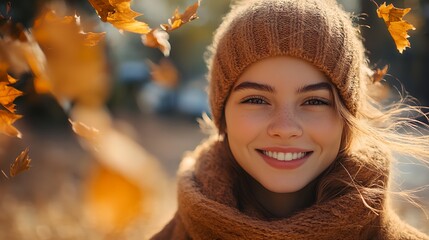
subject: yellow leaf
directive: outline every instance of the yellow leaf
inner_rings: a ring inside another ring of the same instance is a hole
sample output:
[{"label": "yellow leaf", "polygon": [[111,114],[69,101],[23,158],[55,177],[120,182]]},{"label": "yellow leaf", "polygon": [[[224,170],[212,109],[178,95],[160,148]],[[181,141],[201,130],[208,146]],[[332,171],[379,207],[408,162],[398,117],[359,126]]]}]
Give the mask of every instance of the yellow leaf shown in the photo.
[{"label": "yellow leaf", "polygon": [[160,29],[153,29],[155,30],[151,30],[148,34],[144,35],[141,36],[143,44],[146,46],[155,48],[159,48],[164,55],[165,56],[169,56],[171,48],[169,41],[168,42],[169,37],[168,33]]},{"label": "yellow leaf", "polygon": [[180,27],[184,24],[193,20],[197,19],[198,17],[196,14],[197,11],[201,0],[199,0],[192,5],[188,7],[187,8],[183,14],[178,13],[180,12],[176,9],[173,15],[170,19],[168,19],[169,24],[161,24],[161,28],[162,28],[166,31],[172,31]]},{"label": "yellow leaf", "polygon": [[15,105],[13,103],[16,97],[18,97],[22,95],[22,92],[10,86],[8,86],[8,83],[4,82],[0,82],[0,104],[2,105],[12,113],[14,113],[15,109],[14,110]]},{"label": "yellow leaf", "polygon": [[100,17],[103,22],[108,22],[118,29],[130,32],[141,34],[146,34],[150,32],[151,28],[144,22],[138,21],[134,19],[143,14],[133,11],[130,7],[130,0],[88,0],[95,10]]},{"label": "yellow leaf", "polygon": [[414,26],[402,19],[412,8],[407,8],[403,9],[394,7],[393,4],[386,5],[385,1],[377,10],[378,17],[384,20],[393,39],[399,52],[402,53],[406,47],[410,47],[410,42],[406,39],[409,37],[407,33],[408,30],[415,30]]},{"label": "yellow leaf", "polygon": [[372,76],[373,83],[380,82],[386,74],[388,70],[388,65],[387,65],[382,69],[376,69]]},{"label": "yellow leaf", "polygon": [[31,159],[29,158],[28,151],[29,153],[29,149],[28,146],[25,150],[20,153],[20,154],[11,165],[10,168],[10,176],[13,177],[22,172],[28,170],[31,166],[30,167]]},{"label": "yellow leaf", "polygon": [[89,46],[91,47],[96,45],[105,37],[105,33],[99,33],[87,32],[84,36],[84,44],[85,46]]},{"label": "yellow leaf", "polygon": [[12,125],[14,122],[22,117],[23,116],[19,115],[3,110],[0,110],[0,132],[4,134],[9,136],[21,138],[22,134],[13,126]]}]

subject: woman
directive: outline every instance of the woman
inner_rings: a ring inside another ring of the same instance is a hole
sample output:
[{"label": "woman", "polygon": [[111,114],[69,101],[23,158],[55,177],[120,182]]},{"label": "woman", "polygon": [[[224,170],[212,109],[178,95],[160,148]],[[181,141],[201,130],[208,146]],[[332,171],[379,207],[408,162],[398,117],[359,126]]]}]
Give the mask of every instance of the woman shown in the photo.
[{"label": "woman", "polygon": [[413,136],[399,133],[397,129],[412,124],[414,120],[399,118],[400,114],[411,109],[423,115],[419,109],[398,104],[384,110],[370,97],[377,85],[373,84],[359,33],[353,25],[351,16],[341,9],[334,0],[247,0],[235,5],[216,32],[209,60],[209,95],[213,121],[219,133],[199,146],[192,154],[183,160],[178,179],[178,210],[171,222],[152,239],[429,239],[429,237],[400,221],[390,208],[387,197],[389,170],[393,150],[423,159],[429,155],[429,136]]}]

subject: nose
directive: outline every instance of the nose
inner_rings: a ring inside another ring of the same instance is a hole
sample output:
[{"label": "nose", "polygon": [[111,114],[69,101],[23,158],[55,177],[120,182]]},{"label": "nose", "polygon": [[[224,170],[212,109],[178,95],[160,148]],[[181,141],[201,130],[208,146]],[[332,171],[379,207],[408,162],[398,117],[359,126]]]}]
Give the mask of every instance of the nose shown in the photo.
[{"label": "nose", "polygon": [[290,111],[283,111],[285,110],[277,112],[274,117],[272,117],[269,125],[268,126],[267,131],[269,136],[277,138],[285,138],[298,137],[302,135],[303,133],[303,129],[298,118],[297,118],[295,114]]}]

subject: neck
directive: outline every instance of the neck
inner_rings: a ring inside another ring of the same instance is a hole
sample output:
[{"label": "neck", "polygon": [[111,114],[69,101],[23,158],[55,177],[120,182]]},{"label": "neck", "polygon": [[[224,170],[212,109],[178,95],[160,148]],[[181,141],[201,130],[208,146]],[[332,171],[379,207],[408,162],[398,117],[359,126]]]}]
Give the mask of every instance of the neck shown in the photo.
[{"label": "neck", "polygon": [[254,198],[255,204],[259,206],[266,216],[272,218],[285,218],[290,216],[297,212],[306,208],[314,204],[316,195],[316,182],[318,181],[313,181],[306,186],[302,189],[296,192],[288,193],[279,193],[273,192],[269,190],[264,187],[258,182],[251,177],[250,176],[249,182],[251,191]]}]

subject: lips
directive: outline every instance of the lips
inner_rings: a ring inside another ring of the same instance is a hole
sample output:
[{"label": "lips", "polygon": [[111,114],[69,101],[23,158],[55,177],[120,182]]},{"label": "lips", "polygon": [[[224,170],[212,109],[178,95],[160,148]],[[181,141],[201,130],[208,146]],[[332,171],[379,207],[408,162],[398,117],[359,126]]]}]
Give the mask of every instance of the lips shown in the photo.
[{"label": "lips", "polygon": [[263,154],[272,158],[276,159],[280,161],[290,161],[300,159],[305,157],[308,153],[309,152],[286,152],[266,151],[262,151]]},{"label": "lips", "polygon": [[269,165],[275,168],[280,169],[294,169],[299,167],[304,164],[309,157],[314,151],[309,151],[304,149],[290,148],[285,149],[283,148],[266,148],[264,149],[257,149],[257,152],[261,155],[263,160]]}]

